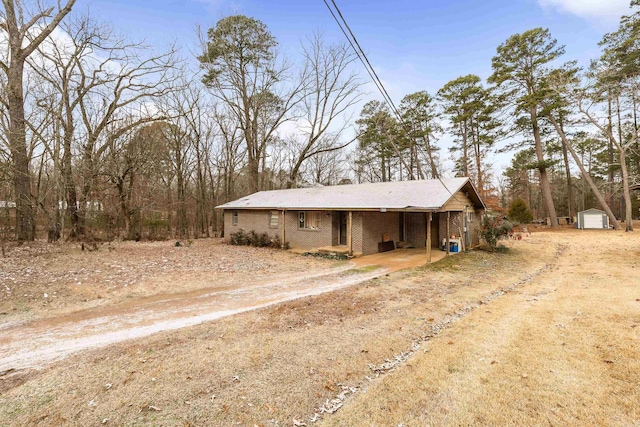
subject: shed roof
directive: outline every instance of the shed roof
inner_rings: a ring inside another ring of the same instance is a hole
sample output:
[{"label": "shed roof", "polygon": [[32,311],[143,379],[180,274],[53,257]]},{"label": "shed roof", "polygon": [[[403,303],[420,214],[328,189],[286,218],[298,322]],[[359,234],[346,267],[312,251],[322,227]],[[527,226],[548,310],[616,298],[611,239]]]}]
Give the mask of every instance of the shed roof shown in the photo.
[{"label": "shed roof", "polygon": [[484,209],[485,207],[477,192],[468,178],[449,178],[443,179],[357,184],[267,191],[262,191],[216,207],[226,209],[283,209],[306,210],[377,210],[381,209],[394,210],[418,211],[439,210],[450,200],[454,198],[455,193],[464,189],[474,204],[478,207]]},{"label": "shed roof", "polygon": [[591,208],[586,210],[578,212],[578,214],[590,213],[605,214],[606,214],[606,212],[602,210],[594,208]]}]

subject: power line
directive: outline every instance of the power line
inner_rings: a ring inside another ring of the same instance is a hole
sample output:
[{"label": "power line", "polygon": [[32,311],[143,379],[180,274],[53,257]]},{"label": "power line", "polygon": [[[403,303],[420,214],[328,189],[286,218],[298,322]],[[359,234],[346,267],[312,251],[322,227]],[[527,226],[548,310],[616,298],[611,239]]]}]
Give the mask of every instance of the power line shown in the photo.
[{"label": "power line", "polygon": [[[386,97],[386,91],[379,81],[376,77],[375,72],[367,66],[368,60],[364,59],[361,53],[361,49],[359,50],[354,43],[358,43],[352,39],[344,28],[342,24],[329,4],[327,0],[323,0],[329,11],[338,25],[343,34],[352,48],[354,52],[363,65],[365,69],[369,75],[372,81],[380,92],[387,103],[393,105],[392,101]],[[342,18],[342,16],[339,10],[336,5],[336,9]]]},{"label": "power line", "polygon": [[[347,40],[358,57],[374,83],[382,95],[385,101],[390,107],[392,111],[398,118],[403,127],[407,125],[383,84],[357,39],[343,15],[335,0],[330,0],[333,6],[340,17],[339,20],[334,11],[329,4],[327,0],[323,0],[325,4]],[[410,179],[414,181],[415,177],[412,169],[407,165],[405,160],[400,153],[398,148],[394,142],[390,140],[391,144],[403,165],[409,171]],[[459,202],[457,198],[444,183],[438,173],[436,177],[453,198]]]},{"label": "power line", "polygon": [[[355,35],[349,26],[336,3],[335,0],[330,0],[341,19],[338,19],[334,11],[326,0],[323,0],[328,9],[348,41],[354,51],[360,60],[374,83],[382,95],[386,103],[390,106],[393,113],[397,116],[400,123],[405,124],[403,119],[377,74],[373,68],[364,51],[361,47]],[[399,159],[408,172],[411,180],[415,179],[413,171],[406,162],[395,143],[391,139],[390,142]],[[344,27],[348,29],[346,31]]]},{"label": "power line", "polygon": [[[326,0],[323,0],[325,4],[347,40],[363,65],[365,69],[380,92],[384,99],[398,119],[402,120],[402,117],[375,70],[371,64],[367,56],[347,22],[338,6],[334,0],[330,0],[335,10],[335,12]],[[335,15],[337,11],[338,16]]]}]

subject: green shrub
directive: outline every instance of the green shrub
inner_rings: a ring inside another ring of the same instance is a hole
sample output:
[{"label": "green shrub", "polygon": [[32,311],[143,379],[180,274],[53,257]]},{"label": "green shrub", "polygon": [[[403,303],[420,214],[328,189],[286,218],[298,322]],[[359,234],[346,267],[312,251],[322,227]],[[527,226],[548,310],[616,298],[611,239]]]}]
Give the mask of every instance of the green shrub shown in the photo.
[{"label": "green shrub", "polygon": [[518,198],[511,202],[510,206],[509,206],[507,215],[509,219],[518,223],[524,224],[528,224],[532,222],[533,218],[532,212],[527,206],[524,200]]},{"label": "green shrub", "polygon": [[258,246],[258,236],[254,230],[252,230],[248,233],[247,238],[248,242],[247,244],[251,246],[256,247]]},{"label": "green shrub", "polygon": [[230,234],[230,243],[233,245],[237,245],[241,246],[248,245],[249,243],[248,235],[245,233],[243,229],[239,229],[238,231]]},{"label": "green shrub", "polygon": [[[233,245],[260,247],[266,247],[281,248],[281,239],[277,235],[272,239],[266,232],[258,234],[253,229],[247,233],[240,229],[239,230],[230,234],[230,243]],[[285,243],[285,249],[289,249],[289,244]]]},{"label": "green shrub", "polygon": [[513,229],[513,224],[497,215],[486,214],[483,219],[483,224],[481,232],[481,237],[486,243],[490,251],[494,251],[498,248],[497,244],[500,239],[505,239]]}]

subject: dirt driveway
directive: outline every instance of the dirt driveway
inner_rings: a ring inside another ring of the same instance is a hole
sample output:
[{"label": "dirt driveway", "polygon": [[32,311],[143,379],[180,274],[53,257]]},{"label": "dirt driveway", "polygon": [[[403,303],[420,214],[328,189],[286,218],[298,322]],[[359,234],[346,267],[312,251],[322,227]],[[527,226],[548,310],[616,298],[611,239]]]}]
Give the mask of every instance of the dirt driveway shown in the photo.
[{"label": "dirt driveway", "polygon": [[[285,259],[273,262],[292,262],[296,265],[302,262],[308,268],[304,271],[288,271],[268,277],[257,275],[254,281],[240,273],[235,279],[221,284],[177,293],[163,293],[135,298],[113,305],[103,305],[28,321],[0,324],[0,374],[31,368],[41,368],[47,364],[82,350],[101,347],[126,340],[144,337],[162,331],[173,330],[303,297],[316,295],[366,281],[400,269],[418,266],[425,263],[424,251],[414,250],[401,250],[396,252],[362,257],[355,262],[308,262],[299,255],[284,254]],[[274,251],[253,251],[254,263],[273,255]],[[231,252],[245,249],[221,246]],[[191,277],[187,272],[181,281],[188,282]]]},{"label": "dirt driveway", "polygon": [[144,337],[160,331],[174,330],[231,315],[307,296],[316,295],[368,280],[387,272],[380,269],[370,272],[354,272],[350,265],[342,268],[308,274],[285,280],[263,281],[228,290],[210,288],[179,294],[156,296],[113,307],[90,309],[64,316],[51,318],[5,328],[0,333],[0,372],[29,368],[39,368],[50,362],[57,360],[77,351],[105,346],[125,340]]}]

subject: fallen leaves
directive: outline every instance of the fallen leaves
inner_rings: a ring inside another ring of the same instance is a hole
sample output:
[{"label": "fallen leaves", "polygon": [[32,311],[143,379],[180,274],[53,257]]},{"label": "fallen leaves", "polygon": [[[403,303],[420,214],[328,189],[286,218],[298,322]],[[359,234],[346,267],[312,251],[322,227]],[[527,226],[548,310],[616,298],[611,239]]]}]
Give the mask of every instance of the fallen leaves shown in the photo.
[{"label": "fallen leaves", "polygon": [[[255,248],[225,245],[219,239],[201,239],[189,248],[176,248],[168,242],[115,242],[108,251],[82,252],[75,243],[48,244],[41,242],[34,242],[8,250],[0,272],[0,281],[4,286],[0,293],[0,302],[7,301],[18,303],[32,314],[37,310],[80,309],[98,298],[104,304],[133,292],[140,296],[156,294],[164,284],[171,284],[176,277],[183,278],[186,272],[193,276],[231,275],[260,280],[278,274],[289,274],[323,268],[328,262],[324,260],[304,259],[286,252],[259,251]],[[194,279],[194,288],[201,287]]]}]

